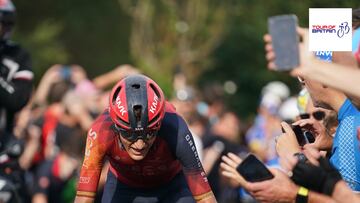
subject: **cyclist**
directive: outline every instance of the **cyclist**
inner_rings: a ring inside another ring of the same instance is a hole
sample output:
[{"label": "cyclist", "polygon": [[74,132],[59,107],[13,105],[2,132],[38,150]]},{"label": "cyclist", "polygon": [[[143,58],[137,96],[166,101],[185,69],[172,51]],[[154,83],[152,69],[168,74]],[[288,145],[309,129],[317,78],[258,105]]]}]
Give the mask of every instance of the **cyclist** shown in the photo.
[{"label": "cyclist", "polygon": [[[5,201],[13,202],[19,200],[18,194],[25,194],[24,175],[18,164],[18,158],[21,154],[22,148],[19,140],[16,139],[13,133],[15,122],[15,114],[25,106],[31,96],[33,75],[30,55],[19,45],[11,41],[10,40],[11,35],[15,21],[15,8],[13,4],[10,0],[1,0],[0,3],[0,99],[0,153],[3,154],[0,166],[0,182],[4,185],[0,189],[3,194],[8,192],[6,188],[11,188],[12,194],[9,201],[4,197],[0,197],[0,202]],[[23,195],[22,199],[24,200],[27,198]],[[13,171],[10,173],[7,171]],[[13,187],[8,186],[13,185]]]},{"label": "cyclist", "polygon": [[152,79],[142,75],[132,75],[123,79],[113,87],[110,97],[109,107],[96,119],[88,133],[85,155],[80,175],[75,202],[92,202],[95,196],[103,162],[106,155],[110,163],[110,168],[104,188],[102,202],[205,202],[217,202],[209,185],[199,157],[191,134],[185,122],[176,112],[173,106],[165,100],[162,90]]},{"label": "cyclist", "polygon": [[29,54],[18,45],[9,39],[15,22],[15,8],[10,0],[2,0],[0,3],[0,99],[0,150],[2,151],[6,145],[13,136],[12,133],[14,125],[14,119],[15,113],[23,108],[30,97],[32,86],[33,73],[31,70],[31,60]]}]

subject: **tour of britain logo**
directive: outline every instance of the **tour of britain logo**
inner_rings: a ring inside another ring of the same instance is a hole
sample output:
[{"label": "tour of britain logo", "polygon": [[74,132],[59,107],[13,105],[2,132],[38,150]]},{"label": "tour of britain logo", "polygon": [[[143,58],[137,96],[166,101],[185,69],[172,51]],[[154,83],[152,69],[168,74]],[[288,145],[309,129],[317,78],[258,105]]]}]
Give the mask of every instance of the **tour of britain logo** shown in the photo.
[{"label": "tour of britain logo", "polygon": [[316,51],[320,50],[325,51],[352,51],[352,8],[309,8],[309,51]]},{"label": "tour of britain logo", "polygon": [[312,25],[312,29],[311,32],[314,33],[331,33],[335,34],[340,38],[342,38],[345,34],[349,34],[350,30],[350,27],[348,22],[342,22],[341,24],[337,26],[335,25]]}]

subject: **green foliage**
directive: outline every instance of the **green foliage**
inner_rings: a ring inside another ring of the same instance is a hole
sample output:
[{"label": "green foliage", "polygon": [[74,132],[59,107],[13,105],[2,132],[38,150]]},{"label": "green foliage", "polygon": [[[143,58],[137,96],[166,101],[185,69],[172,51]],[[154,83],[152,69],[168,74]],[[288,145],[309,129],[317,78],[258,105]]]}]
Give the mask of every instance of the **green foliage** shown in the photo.
[{"label": "green foliage", "polygon": [[[62,29],[62,24],[51,21],[44,21],[35,27],[34,31],[24,36],[17,33],[14,38],[22,43],[24,47],[31,47],[30,51],[33,59],[33,64],[35,76],[41,76],[49,66],[55,63],[65,63],[68,59],[69,56],[65,49],[65,46],[59,40],[59,35]],[[37,77],[36,79],[38,80],[41,78]]]},{"label": "green foliage", "polygon": [[221,40],[223,31],[223,26],[226,21],[226,4],[221,2],[205,0],[201,1],[184,0],[182,1],[152,1],[146,0],[142,1],[124,0],[120,0],[119,2],[123,9],[132,17],[132,21],[130,39],[130,47],[132,56],[137,66],[142,68],[145,72],[156,79],[161,83],[165,85],[165,91],[169,96],[171,93],[172,77],[175,67],[180,67],[190,79],[196,79],[199,74],[208,67],[209,55]]},{"label": "green foliage", "polygon": [[239,87],[235,95],[227,95],[226,100],[230,106],[243,116],[247,116],[255,112],[261,87],[271,80],[281,80],[290,85],[295,94],[298,87],[296,81],[285,74],[274,73],[267,70],[264,55],[264,46],[262,38],[267,29],[267,17],[274,15],[292,13],[298,15],[300,25],[308,26],[308,8],[325,7],[349,7],[356,8],[360,6],[357,0],[313,0],[295,1],[273,0],[268,1],[260,0],[220,0],[114,0],[106,1],[84,0],[74,0],[53,1],[39,0],[35,3],[27,0],[18,0],[14,2],[18,12],[17,26],[15,32],[14,40],[20,42],[33,56],[35,74],[37,81],[50,65],[56,63],[76,63],[84,66],[90,77],[105,73],[120,64],[130,63],[139,67],[146,73],[158,81],[168,96],[172,93],[172,75],[175,68],[178,64],[192,81],[204,86],[210,82],[217,82],[222,83],[228,80],[234,81]]},{"label": "green foliage", "polygon": [[224,81],[231,80],[237,84],[238,89],[235,95],[226,95],[226,103],[243,117],[247,117],[255,113],[259,100],[261,88],[268,82],[272,80],[279,80],[284,82],[289,85],[294,95],[299,91],[299,85],[296,79],[292,78],[284,73],[276,73],[267,70],[264,49],[263,36],[267,31],[267,20],[268,16],[293,13],[297,15],[301,26],[308,26],[308,8],[317,7],[351,7],[356,8],[360,5],[355,1],[340,1],[336,0],[326,1],[325,0],[313,1],[308,0],[304,1],[292,1],[274,0],[270,1],[254,0],[248,0],[246,1],[235,1],[227,14],[230,15],[229,20],[227,23],[225,39],[221,45],[213,53],[212,57],[215,61],[210,69],[201,76],[198,83],[201,87],[205,88],[210,81],[223,83]]}]

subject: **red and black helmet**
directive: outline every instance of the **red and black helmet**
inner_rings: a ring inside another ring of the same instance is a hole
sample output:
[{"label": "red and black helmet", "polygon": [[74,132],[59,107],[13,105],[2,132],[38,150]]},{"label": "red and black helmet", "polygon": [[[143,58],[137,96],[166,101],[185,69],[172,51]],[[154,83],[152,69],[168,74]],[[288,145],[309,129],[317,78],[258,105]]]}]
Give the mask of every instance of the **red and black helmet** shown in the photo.
[{"label": "red and black helmet", "polygon": [[136,75],[132,75],[125,78],[118,82],[113,88],[111,92],[110,98],[109,113],[112,120],[115,124],[115,127],[126,133],[150,131],[157,131],[160,129],[161,123],[165,113],[165,100],[164,95],[160,87],[151,79],[143,75],[138,74]]},{"label": "red and black helmet", "polygon": [[0,40],[8,40],[10,37],[13,27],[15,23],[16,11],[14,5],[11,0],[0,0],[0,21],[1,27],[0,36]]}]

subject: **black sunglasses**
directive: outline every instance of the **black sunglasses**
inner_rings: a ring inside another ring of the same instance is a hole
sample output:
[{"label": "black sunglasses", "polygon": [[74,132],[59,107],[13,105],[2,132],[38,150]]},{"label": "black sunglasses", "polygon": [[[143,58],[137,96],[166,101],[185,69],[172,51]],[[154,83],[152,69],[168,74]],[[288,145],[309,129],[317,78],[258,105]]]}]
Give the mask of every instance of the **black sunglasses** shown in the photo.
[{"label": "black sunglasses", "polygon": [[312,115],[315,119],[319,121],[323,120],[325,116],[325,112],[323,111],[316,111],[311,114],[308,113],[300,114],[300,118],[303,119],[309,119],[311,116]]},{"label": "black sunglasses", "polygon": [[115,131],[122,137],[131,142],[134,142],[138,140],[139,139],[143,139],[141,140],[147,141],[155,136],[156,136],[158,131],[150,130],[142,130],[132,131],[126,130],[122,128],[115,124],[114,125]]}]

